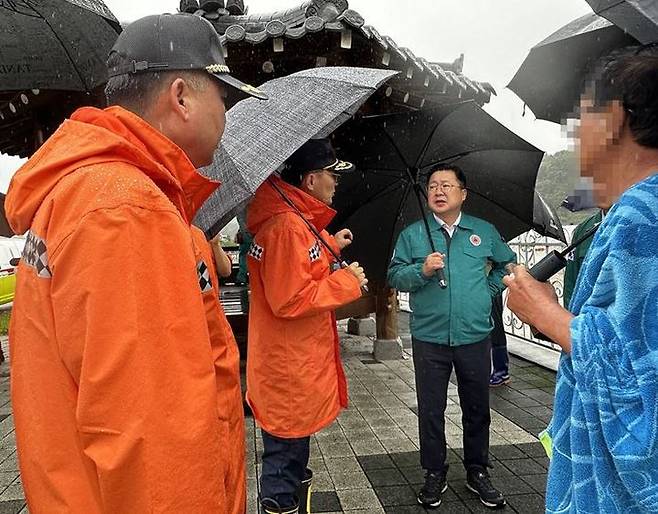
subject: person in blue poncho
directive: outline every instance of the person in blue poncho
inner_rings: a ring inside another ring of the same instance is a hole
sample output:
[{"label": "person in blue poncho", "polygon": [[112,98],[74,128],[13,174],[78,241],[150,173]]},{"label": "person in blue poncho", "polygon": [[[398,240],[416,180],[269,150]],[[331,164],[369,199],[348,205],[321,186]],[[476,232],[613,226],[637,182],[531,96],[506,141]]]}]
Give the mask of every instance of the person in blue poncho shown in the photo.
[{"label": "person in blue poncho", "polygon": [[593,240],[581,270],[569,311],[560,307],[551,286],[536,281],[519,265],[504,280],[509,289],[508,306],[524,321],[532,325],[558,343],[563,349],[557,379],[553,419],[549,427],[552,454],[546,494],[546,512],[551,513],[634,513],[658,512],[658,50],[655,46],[624,50],[608,57],[597,67],[581,98],[578,144],[582,174],[594,178],[597,203],[602,209],[610,209]]}]

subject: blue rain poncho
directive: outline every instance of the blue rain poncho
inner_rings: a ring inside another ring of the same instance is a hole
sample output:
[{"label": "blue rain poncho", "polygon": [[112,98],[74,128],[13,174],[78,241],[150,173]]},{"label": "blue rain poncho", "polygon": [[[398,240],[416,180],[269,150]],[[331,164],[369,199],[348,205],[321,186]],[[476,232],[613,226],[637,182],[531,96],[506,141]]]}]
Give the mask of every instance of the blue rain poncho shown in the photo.
[{"label": "blue rain poncho", "polygon": [[658,175],[654,175],[626,191],[608,214],[595,237],[580,274],[570,308],[576,317],[571,324],[572,354],[562,354],[558,373],[553,420],[548,430],[552,439],[552,455],[547,488],[547,513],[641,513],[658,512]]}]

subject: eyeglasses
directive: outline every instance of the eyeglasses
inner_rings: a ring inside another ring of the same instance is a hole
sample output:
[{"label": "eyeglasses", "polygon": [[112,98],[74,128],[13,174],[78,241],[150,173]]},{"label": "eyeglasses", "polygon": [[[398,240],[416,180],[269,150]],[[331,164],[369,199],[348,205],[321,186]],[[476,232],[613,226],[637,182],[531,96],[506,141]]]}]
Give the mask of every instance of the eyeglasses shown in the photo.
[{"label": "eyeglasses", "polygon": [[332,177],[336,185],[338,184],[340,176],[339,174],[329,171],[331,170],[321,169],[323,170],[318,170],[312,173],[321,173],[326,174]]},{"label": "eyeglasses", "polygon": [[436,192],[440,189],[443,193],[447,194],[451,192],[455,188],[463,189],[463,186],[447,183],[439,184],[433,183],[428,186],[428,191],[432,193]]}]

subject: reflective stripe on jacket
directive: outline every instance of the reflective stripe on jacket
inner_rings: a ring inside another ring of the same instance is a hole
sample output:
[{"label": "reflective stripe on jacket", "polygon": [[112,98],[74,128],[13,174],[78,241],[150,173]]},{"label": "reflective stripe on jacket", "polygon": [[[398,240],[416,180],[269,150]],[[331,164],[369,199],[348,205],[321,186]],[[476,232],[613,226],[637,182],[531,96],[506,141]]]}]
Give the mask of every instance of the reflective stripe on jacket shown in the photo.
[{"label": "reflective stripe on jacket", "polygon": [[[334,309],[357,299],[361,295],[359,281],[346,269],[330,272],[332,257],[295,212],[283,200],[268,181],[259,188],[249,208],[248,227],[254,238],[248,259],[251,289],[247,370],[247,397],[256,419],[263,429],[275,436],[293,438],[309,436],[330,424],[347,404],[347,387],[340,357]],[[336,246],[335,240],[324,229],[335,214],[333,210],[304,192],[274,177],[269,179],[275,181],[320,233],[325,241]]]},{"label": "reflective stripe on jacket", "polygon": [[217,388],[217,403],[219,416],[226,428],[226,459],[224,463],[224,483],[226,494],[227,514],[244,514],[246,507],[245,427],[240,378],[240,355],[234,335],[219,299],[219,282],[212,248],[199,228],[191,226],[197,261],[197,269],[206,313],[215,369]]},{"label": "reflective stripe on jacket", "polygon": [[20,471],[31,514],[183,513],[200,514],[226,512],[224,486],[221,479],[227,446],[219,418],[215,369],[190,226],[197,208],[218,185],[199,175],[181,149],[136,115],[117,107],[107,109],[83,108],[75,112],[13,177],[5,204],[9,221],[17,233],[30,232],[19,268],[16,296],[10,327],[12,397]]}]

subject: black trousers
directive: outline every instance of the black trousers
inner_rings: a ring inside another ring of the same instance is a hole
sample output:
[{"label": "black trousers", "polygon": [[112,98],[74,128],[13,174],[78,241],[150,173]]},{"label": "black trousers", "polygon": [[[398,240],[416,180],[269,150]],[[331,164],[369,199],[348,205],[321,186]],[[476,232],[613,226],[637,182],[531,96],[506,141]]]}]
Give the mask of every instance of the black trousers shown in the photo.
[{"label": "black trousers", "polygon": [[507,350],[507,340],[504,328],[503,315],[504,310],[502,293],[492,298],[492,316],[494,326],[490,334],[492,350],[492,361],[493,367],[492,374],[497,375],[504,376],[509,374],[509,358]]},{"label": "black trousers", "polygon": [[261,499],[273,499],[283,508],[293,507],[298,501],[296,495],[300,487],[310,457],[310,437],[291,439],[285,439],[270,434],[262,430],[262,437],[264,449],[262,460],[261,481]]},{"label": "black trousers", "polygon": [[462,415],[464,454],[464,465],[467,470],[474,466],[486,467],[488,463],[490,418],[489,401],[490,353],[490,338],[477,343],[459,346],[448,346],[425,342],[412,338],[413,355],[418,403],[421,465],[424,469],[435,472],[447,470],[446,460],[445,413],[449,380],[454,365],[458,384],[458,391]]}]

